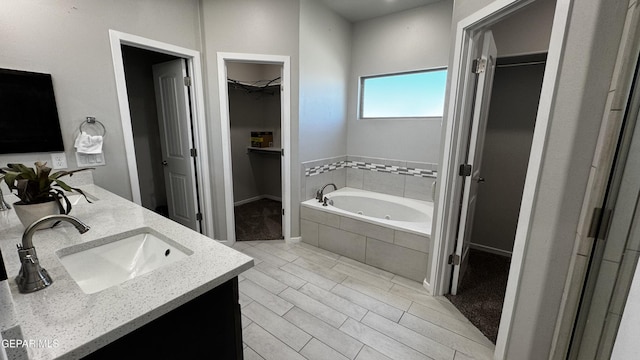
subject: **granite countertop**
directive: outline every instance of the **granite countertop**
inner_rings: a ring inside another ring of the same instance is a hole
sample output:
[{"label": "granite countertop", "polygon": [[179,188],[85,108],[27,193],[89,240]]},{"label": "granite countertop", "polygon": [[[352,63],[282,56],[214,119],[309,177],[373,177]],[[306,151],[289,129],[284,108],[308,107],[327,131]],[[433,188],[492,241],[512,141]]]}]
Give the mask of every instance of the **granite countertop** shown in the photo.
[{"label": "granite countertop", "polygon": [[[61,223],[53,229],[41,230],[35,233],[33,240],[42,267],[48,270],[54,282],[50,287],[30,294],[20,294],[14,279],[20,267],[16,246],[20,241],[24,230],[13,210],[0,212],[0,244],[9,276],[9,283],[16,316],[25,339],[38,341],[49,346],[27,348],[30,359],[74,359],[82,357],[153,320],[236,276],[253,265],[253,259],[218,242],[175,223],[95,185],[87,185],[80,187],[98,200],[91,204],[74,205],[71,214],[91,226],[91,231],[81,235],[70,223]],[[57,250],[143,227],[150,227],[194,252],[191,256],[120,284],[90,295],[84,293],[69,275],[55,254]],[[13,196],[6,196],[8,203],[12,200]]]}]

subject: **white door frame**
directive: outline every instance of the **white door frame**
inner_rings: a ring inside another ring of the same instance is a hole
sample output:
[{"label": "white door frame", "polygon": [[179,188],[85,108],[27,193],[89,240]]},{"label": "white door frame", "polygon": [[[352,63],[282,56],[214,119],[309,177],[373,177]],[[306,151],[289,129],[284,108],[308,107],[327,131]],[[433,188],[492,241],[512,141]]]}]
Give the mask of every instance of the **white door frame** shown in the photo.
[{"label": "white door frame", "polygon": [[[473,35],[486,29],[493,24],[535,0],[497,0],[460,21],[456,26],[453,64],[450,70],[450,83],[443,150],[441,161],[440,185],[437,204],[432,255],[431,276],[427,285],[434,295],[442,295],[447,292],[451,277],[451,267],[448,263],[448,257],[454,250],[458,220],[458,206],[461,190],[461,177],[457,175],[458,165],[464,162],[466,144],[461,135],[470,124],[462,122],[463,100],[472,75],[468,70],[472,61]],[[557,89],[557,79],[563,56],[563,50],[572,0],[557,0],[547,60],[523,195],[500,325],[494,359],[504,359],[510,336],[516,300],[519,293],[519,283],[531,225],[531,218],[536,201],[539,178],[547,140],[547,133],[553,104]]]},{"label": "white door frame", "polygon": [[233,183],[230,130],[229,103],[228,92],[226,62],[237,62],[278,65],[282,66],[281,92],[281,142],[283,151],[282,184],[282,202],[284,211],[283,222],[283,233],[285,241],[289,242],[291,237],[291,214],[292,210],[291,197],[291,171],[290,154],[291,150],[290,141],[290,108],[291,104],[290,93],[291,74],[290,69],[290,56],[237,53],[218,52],[217,55],[220,104],[222,146],[224,181],[227,237],[228,245],[232,246],[236,242],[233,191]]},{"label": "white door frame", "polygon": [[199,150],[195,162],[198,186],[198,197],[203,215],[202,233],[212,238],[214,234],[213,209],[209,168],[203,81],[203,77],[200,52],[166,43],[114,30],[109,30],[110,44],[115,75],[116,87],[124,138],[125,150],[133,200],[136,204],[141,205],[141,198],[131,120],[121,45],[125,45],[183,58],[187,61],[189,75],[192,79],[192,89],[190,96],[192,114],[193,136],[194,142],[193,146]]}]

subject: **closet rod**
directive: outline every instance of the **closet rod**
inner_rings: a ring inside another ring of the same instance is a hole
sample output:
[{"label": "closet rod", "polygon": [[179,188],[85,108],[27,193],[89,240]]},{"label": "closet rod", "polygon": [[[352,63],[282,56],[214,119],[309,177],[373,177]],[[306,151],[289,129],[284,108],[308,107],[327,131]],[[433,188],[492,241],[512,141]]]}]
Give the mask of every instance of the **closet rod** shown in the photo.
[{"label": "closet rod", "polygon": [[500,64],[495,66],[498,68],[502,68],[513,67],[522,66],[535,65],[542,64],[546,64],[546,61],[534,61],[532,62],[517,63],[511,64]]}]

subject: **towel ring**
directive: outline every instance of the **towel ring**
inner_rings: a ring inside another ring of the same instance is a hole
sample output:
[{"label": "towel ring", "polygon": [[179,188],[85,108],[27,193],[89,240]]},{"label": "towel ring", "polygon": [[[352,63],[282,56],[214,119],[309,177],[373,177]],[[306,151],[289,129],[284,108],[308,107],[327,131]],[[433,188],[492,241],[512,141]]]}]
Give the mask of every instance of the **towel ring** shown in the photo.
[{"label": "towel ring", "polygon": [[96,134],[104,137],[106,134],[106,127],[99,121],[94,118],[96,117],[86,117],[86,120],[80,124],[79,129],[82,134],[83,130],[83,126],[87,124],[92,125],[97,125],[101,128],[102,132],[102,134]]}]

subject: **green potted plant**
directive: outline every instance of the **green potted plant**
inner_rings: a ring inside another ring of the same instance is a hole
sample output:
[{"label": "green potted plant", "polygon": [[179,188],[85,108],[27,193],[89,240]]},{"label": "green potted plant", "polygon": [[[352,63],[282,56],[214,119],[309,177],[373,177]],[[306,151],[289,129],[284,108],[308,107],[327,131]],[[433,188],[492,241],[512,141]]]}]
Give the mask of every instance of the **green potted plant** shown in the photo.
[{"label": "green potted plant", "polygon": [[64,192],[79,192],[89,201],[81,189],[72,187],[59,179],[64,176],[71,176],[77,172],[92,169],[88,168],[68,171],[60,171],[51,173],[51,168],[47,167],[45,162],[37,161],[34,169],[21,164],[9,164],[4,168],[0,169],[0,173],[4,175],[0,180],[4,180],[8,187],[21,200],[13,204],[18,217],[25,227],[44,216],[55,214],[67,214],[71,211],[72,205]]}]

